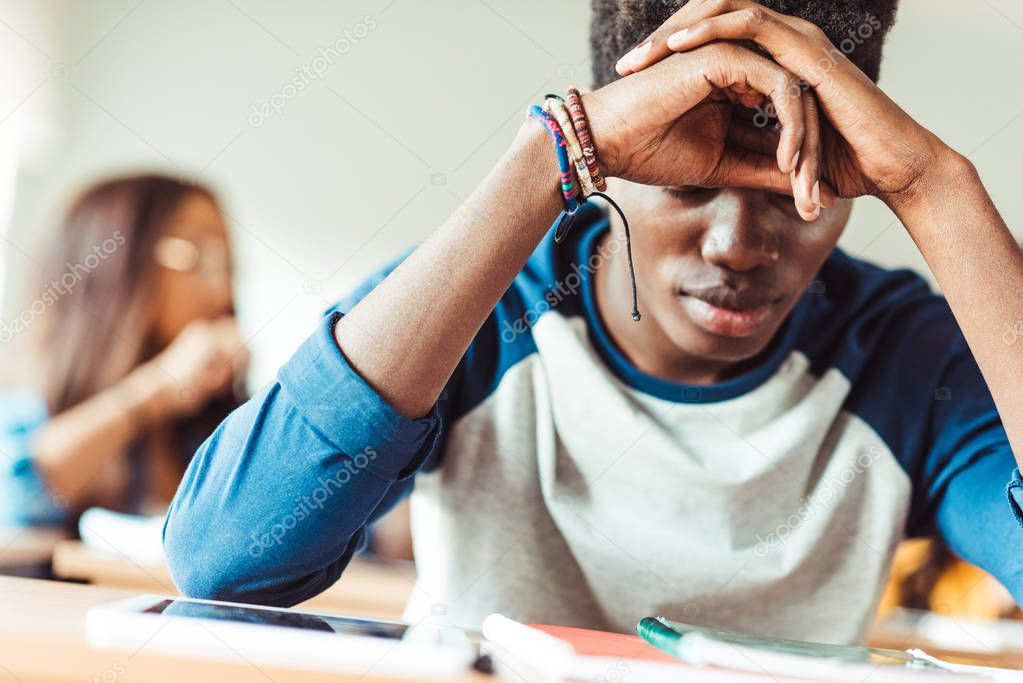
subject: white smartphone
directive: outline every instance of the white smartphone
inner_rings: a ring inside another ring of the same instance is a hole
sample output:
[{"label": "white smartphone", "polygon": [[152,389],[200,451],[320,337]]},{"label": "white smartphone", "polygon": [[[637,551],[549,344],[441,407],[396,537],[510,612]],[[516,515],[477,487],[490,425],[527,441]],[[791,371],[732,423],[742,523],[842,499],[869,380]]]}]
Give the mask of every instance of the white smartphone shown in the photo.
[{"label": "white smartphone", "polygon": [[470,669],[478,655],[478,648],[462,630],[448,624],[425,621],[413,626],[403,622],[378,620],[235,603],[153,595],[145,595],[90,609],[87,618],[87,640],[93,647],[113,649],[139,649],[174,656],[250,663],[263,665],[385,677],[448,678]]}]

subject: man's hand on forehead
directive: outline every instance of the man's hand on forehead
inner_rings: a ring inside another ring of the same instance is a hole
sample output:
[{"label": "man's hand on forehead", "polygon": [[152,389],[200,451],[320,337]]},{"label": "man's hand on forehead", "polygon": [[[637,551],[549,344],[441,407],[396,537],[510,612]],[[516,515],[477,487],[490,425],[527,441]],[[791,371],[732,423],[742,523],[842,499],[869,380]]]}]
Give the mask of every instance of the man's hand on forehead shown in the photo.
[{"label": "man's hand on forehead", "polygon": [[[820,178],[830,183],[842,198],[871,194],[895,204],[911,192],[942,147],[941,141],[906,114],[839,50],[816,24],[770,10],[751,0],[693,0],[679,10],[637,47],[621,58],[616,68],[622,76],[633,77],[672,54],[689,52],[715,42],[752,42],[786,70],[805,88],[811,100],[817,98],[823,119],[820,145],[803,145],[809,154],[801,155],[792,188],[797,197]],[[786,122],[781,120],[783,140]],[[770,94],[773,105],[777,93]]]},{"label": "man's hand on forehead", "polygon": [[[608,174],[643,184],[673,187],[688,185],[704,187],[748,187],[793,195],[796,208],[805,220],[814,220],[835,195],[817,182],[803,182],[798,167],[811,172],[813,165],[798,165],[801,156],[819,157],[820,132],[815,100],[789,71],[771,59],[733,42],[721,42],[667,57],[632,77],[618,80],[586,96],[586,106]],[[769,111],[783,124],[778,131],[758,131],[748,123],[732,115],[733,109]],[[769,141],[775,146],[769,150],[763,142]],[[751,146],[741,144],[744,140],[757,143]]]}]

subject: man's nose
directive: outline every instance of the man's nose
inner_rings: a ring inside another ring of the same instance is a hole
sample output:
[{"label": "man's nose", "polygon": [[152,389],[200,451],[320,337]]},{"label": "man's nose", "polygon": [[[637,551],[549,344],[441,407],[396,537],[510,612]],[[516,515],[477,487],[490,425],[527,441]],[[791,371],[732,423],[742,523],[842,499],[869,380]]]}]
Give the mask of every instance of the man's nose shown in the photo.
[{"label": "man's nose", "polygon": [[741,272],[752,270],[759,267],[770,267],[777,263],[780,255],[780,239],[764,200],[759,192],[737,189],[727,189],[719,192],[713,202],[712,221],[704,233],[701,244],[701,254],[704,260],[719,267]]}]

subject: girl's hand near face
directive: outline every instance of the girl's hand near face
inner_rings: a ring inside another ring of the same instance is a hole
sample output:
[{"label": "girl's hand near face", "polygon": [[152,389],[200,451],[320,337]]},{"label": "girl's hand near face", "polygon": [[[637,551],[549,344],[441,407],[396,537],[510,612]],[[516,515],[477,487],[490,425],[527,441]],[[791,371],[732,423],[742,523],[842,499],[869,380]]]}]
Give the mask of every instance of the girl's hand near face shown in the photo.
[{"label": "girl's hand near face", "polygon": [[160,386],[158,406],[161,413],[172,416],[189,415],[199,411],[212,399],[229,391],[236,377],[243,376],[249,360],[249,354],[234,317],[224,317],[214,320],[199,319],[191,322],[164,351],[135,371],[143,373],[148,380],[157,382]]},{"label": "girl's hand near face", "polygon": [[244,370],[249,357],[233,317],[214,320],[196,320],[189,324],[166,349],[151,360],[137,367],[118,383],[54,417],[39,429],[32,442],[34,461],[52,495],[67,496],[72,507],[88,504],[105,469],[126,451],[128,445],[169,419],[191,415],[203,409],[211,399],[224,393]]}]

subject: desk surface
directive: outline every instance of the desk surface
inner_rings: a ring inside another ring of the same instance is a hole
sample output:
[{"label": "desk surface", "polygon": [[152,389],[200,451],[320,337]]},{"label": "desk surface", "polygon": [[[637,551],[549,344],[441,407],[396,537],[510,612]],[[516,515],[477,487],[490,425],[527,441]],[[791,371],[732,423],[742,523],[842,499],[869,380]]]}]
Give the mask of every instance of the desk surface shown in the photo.
[{"label": "desk surface", "polygon": [[[345,570],[344,579],[314,598],[302,604],[298,608],[314,611],[355,614],[379,618],[400,619],[415,582],[415,570],[411,563],[399,561],[379,561],[357,558]],[[87,582],[99,586],[170,595],[178,594],[165,563],[137,563],[122,554],[92,548],[79,541],[60,541],[53,550],[53,572],[56,577]]]},{"label": "desk surface", "polygon": [[[91,607],[132,596],[134,592],[65,583],[7,577],[0,577],[0,681],[17,681],[21,683],[106,680],[128,683],[139,681],[150,683],[180,683],[184,681],[217,681],[223,683],[242,681],[259,681],[263,683],[319,683],[360,680],[364,683],[378,681],[369,670],[361,677],[293,670],[256,665],[239,658],[233,663],[179,659],[148,652],[145,646],[134,652],[93,649],[86,644],[85,632],[86,614]],[[472,672],[468,672],[453,683],[485,683],[494,679]]]},{"label": "desk surface", "polygon": [[[326,591],[299,606],[305,610],[363,615],[381,618],[400,618],[405,602],[413,589],[415,574],[411,564],[400,562],[377,562],[358,558],[346,568],[343,579]],[[138,564],[121,555],[88,547],[78,541],[60,541],[54,550],[53,565],[55,576],[87,582],[106,588],[164,594],[176,593],[166,566],[161,563]],[[1023,651],[1008,652],[995,648],[985,651],[983,634],[969,636],[969,623],[956,621],[956,632],[967,634],[969,650],[950,649],[928,639],[912,628],[899,631],[888,628],[877,629],[871,634],[870,645],[894,649],[903,649],[918,646],[937,656],[964,663],[1023,668]],[[0,668],[0,683],[4,678]]]},{"label": "desk surface", "polygon": [[[386,679],[374,678],[371,670],[358,677],[256,665],[239,656],[234,662],[180,659],[149,651],[145,646],[133,652],[95,649],[86,644],[86,614],[91,607],[138,595],[136,591],[0,576],[0,681],[15,681],[19,683],[51,683],[67,681],[102,681],[162,683],[179,683],[192,680],[225,683],[256,681],[263,683],[324,683],[331,682],[377,683]],[[468,672],[450,683],[494,683],[497,679],[472,672]],[[1002,659],[989,664],[1005,666],[1017,663]],[[908,647],[903,641],[897,646]]]}]

